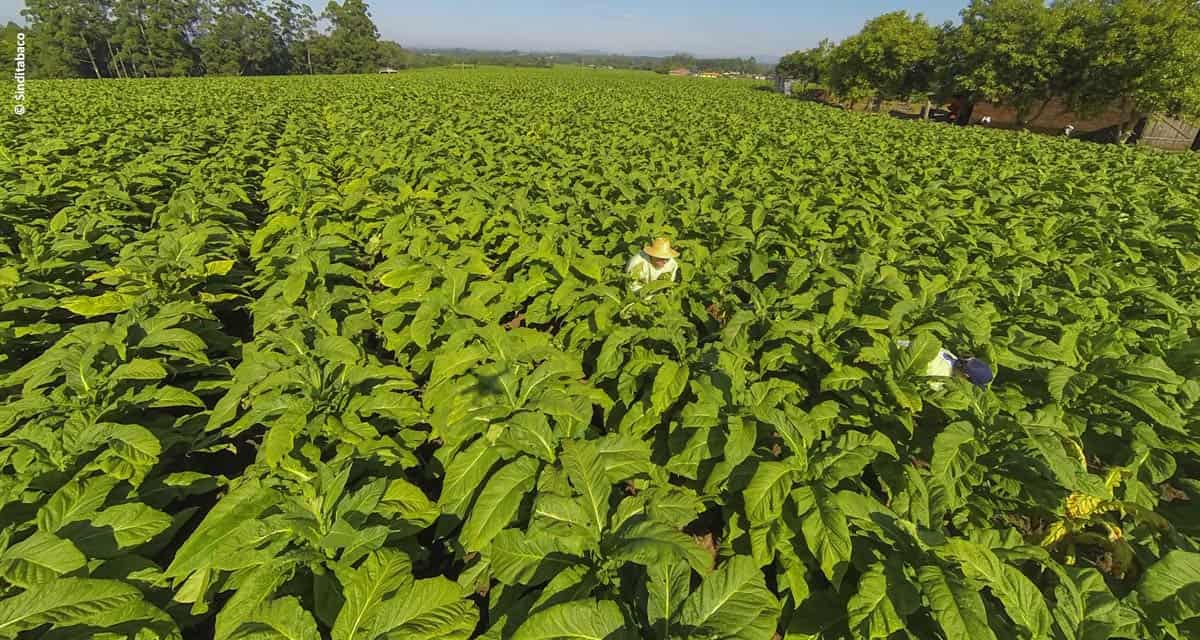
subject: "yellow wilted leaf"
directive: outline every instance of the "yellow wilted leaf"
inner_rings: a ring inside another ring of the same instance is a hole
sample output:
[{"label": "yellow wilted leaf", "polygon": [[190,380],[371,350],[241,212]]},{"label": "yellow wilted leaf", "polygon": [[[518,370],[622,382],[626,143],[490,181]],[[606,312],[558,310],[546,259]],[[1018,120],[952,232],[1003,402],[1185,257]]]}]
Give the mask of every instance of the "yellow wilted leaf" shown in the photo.
[{"label": "yellow wilted leaf", "polygon": [[1081,519],[1090,517],[1099,507],[1103,500],[1092,496],[1080,493],[1074,493],[1066,498],[1066,512],[1069,517],[1075,519]]},{"label": "yellow wilted leaf", "polygon": [[1051,524],[1040,544],[1043,547],[1049,548],[1055,545],[1064,539],[1068,533],[1068,529],[1066,523],[1061,521]]},{"label": "yellow wilted leaf", "polygon": [[109,292],[101,295],[92,297],[80,296],[70,298],[63,300],[60,306],[76,314],[88,317],[123,312],[131,307],[136,297],[116,292]]},{"label": "yellow wilted leaf", "polygon": [[218,260],[216,261],[212,261],[205,264],[205,271],[206,275],[224,275],[228,273],[235,264],[235,260]]},{"label": "yellow wilted leaf", "polygon": [[1075,452],[1082,466],[1086,468],[1087,464],[1085,453],[1080,443],[1073,439],[1064,439]]},{"label": "yellow wilted leaf", "polygon": [[20,281],[20,275],[16,268],[11,266],[9,267],[0,268],[0,288],[8,288],[15,287]]},{"label": "yellow wilted leaf", "polygon": [[84,279],[87,281],[95,281],[110,278],[114,278],[126,275],[129,273],[122,267],[118,267],[93,274]]}]

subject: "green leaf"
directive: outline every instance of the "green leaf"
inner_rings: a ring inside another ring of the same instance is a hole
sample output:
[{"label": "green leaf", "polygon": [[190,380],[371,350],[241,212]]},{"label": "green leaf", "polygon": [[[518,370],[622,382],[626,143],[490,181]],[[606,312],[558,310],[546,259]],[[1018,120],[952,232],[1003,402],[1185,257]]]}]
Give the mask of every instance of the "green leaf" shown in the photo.
[{"label": "green leaf", "polygon": [[0,555],[0,575],[12,584],[27,588],[52,581],[59,576],[79,569],[86,564],[86,558],[70,541],[62,539],[50,533],[37,532],[28,538],[11,546]]},{"label": "green leaf", "polygon": [[342,582],[345,602],[338,614],[331,632],[332,640],[358,640],[369,628],[373,617],[379,613],[378,608],[386,596],[412,584],[413,580],[411,563],[407,555],[391,549],[381,549],[368,556],[361,566]]},{"label": "green leaf", "polygon": [[1076,371],[1068,367],[1059,365],[1050,370],[1047,374],[1047,388],[1052,398],[1057,402],[1062,402],[1066,387],[1073,377],[1077,375]]},{"label": "green leaf", "polygon": [[1007,614],[1024,631],[1023,638],[1043,638],[1049,634],[1052,619],[1045,599],[1030,579],[1014,566],[1004,563],[987,547],[960,539],[953,539],[946,547],[961,564],[966,577],[990,588],[992,593],[1001,601]]},{"label": "green leaf", "polygon": [[665,562],[646,566],[647,580],[646,588],[647,592],[646,611],[649,623],[655,633],[655,637],[665,639],[675,637],[676,621],[681,612],[682,604],[690,594],[690,586],[691,572],[687,564],[682,562]]},{"label": "green leaf", "polygon": [[278,587],[288,579],[292,573],[288,565],[281,563],[272,563],[259,566],[248,573],[239,582],[236,590],[217,615],[214,640],[228,640],[232,637],[246,637],[247,633],[236,633],[244,624],[259,619],[263,607],[268,603]]},{"label": "green leaf", "polygon": [[562,467],[574,488],[582,494],[584,507],[589,521],[589,529],[594,540],[599,540],[607,525],[607,518],[612,485],[609,481],[594,444],[586,441],[570,440],[563,443],[563,451],[561,455]]},{"label": "green leaf", "polygon": [[84,624],[100,615],[141,599],[141,593],[134,587],[115,580],[102,580],[79,578],[60,578],[36,586],[20,594],[0,601],[0,636],[9,637],[44,624],[51,624],[59,627],[80,624]]},{"label": "green leaf", "polygon": [[550,427],[549,421],[543,413],[522,411],[511,416],[505,424],[504,429],[497,443],[505,445],[549,463],[556,462],[557,437]]},{"label": "green leaf", "polygon": [[821,391],[848,390],[858,385],[859,383],[868,378],[867,372],[861,369],[851,366],[842,366],[835,369],[821,380],[820,387]]},{"label": "green leaf", "polygon": [[40,530],[53,533],[65,525],[75,521],[88,518],[101,507],[118,481],[108,476],[97,476],[86,479],[72,481],[62,486],[39,510],[37,516],[37,523]]},{"label": "green leaf", "polygon": [[240,626],[229,636],[229,640],[321,640],[321,635],[312,613],[304,609],[299,599],[291,595],[268,602],[249,615],[246,622]]},{"label": "green leaf", "polygon": [[173,521],[167,514],[140,503],[125,503],[108,508],[91,517],[86,524],[78,523],[64,527],[63,534],[71,539],[78,547],[90,557],[110,557],[148,542],[171,526]]},{"label": "green leaf", "polygon": [[1114,637],[1130,637],[1129,631],[1142,623],[1141,615],[1131,607],[1127,601],[1120,601],[1113,595],[1100,572],[1090,568],[1067,567],[1053,568],[1059,576],[1058,583],[1054,589],[1056,604],[1052,612],[1055,624],[1061,634],[1071,640],[1107,640]]},{"label": "green leaf", "polygon": [[779,462],[761,462],[743,493],[747,517],[752,524],[768,524],[780,516],[785,502],[793,483],[795,474],[791,465]]},{"label": "green leaf", "polygon": [[980,452],[980,446],[976,439],[974,430],[970,423],[959,421],[949,425],[935,437],[930,470],[937,483],[934,493],[935,501],[940,511],[946,511],[957,508],[962,505],[965,496],[960,495],[959,482],[970,470]]},{"label": "green leaf", "polygon": [[[461,597],[461,590],[457,584],[443,577],[437,577],[407,583],[374,611],[369,632],[365,637],[394,640],[466,640],[471,637],[478,620],[478,609],[474,603]],[[338,638],[335,625],[334,638]]]},{"label": "green leaf", "polygon": [[918,578],[921,589],[928,601],[934,619],[940,626],[947,640],[994,640],[996,636],[988,625],[986,612],[982,598],[978,592],[967,587],[963,581],[934,565],[925,565],[918,570]]},{"label": "green leaf", "polygon": [[667,360],[661,364],[655,376],[651,392],[651,405],[656,413],[662,414],[676,401],[687,387],[690,373],[687,366],[678,364],[671,360]]},{"label": "green leaf", "polygon": [[887,639],[892,634],[905,629],[905,623],[889,593],[888,579],[883,563],[874,563],[861,577],[857,590],[850,597],[847,608],[848,612],[848,623],[855,638],[867,640]]},{"label": "green leaf", "polygon": [[459,537],[464,548],[469,551],[481,551],[511,521],[526,493],[532,489],[540,463],[534,458],[522,456],[491,474],[469,513]]},{"label": "green leaf", "polygon": [[20,275],[16,268],[11,266],[0,268],[0,289],[11,288],[17,286],[20,282]]},{"label": "green leaf", "polygon": [[715,572],[704,579],[699,588],[687,598],[682,608],[679,621],[689,632],[680,633],[685,637],[743,638],[747,640],[768,638],[774,630],[780,608],[779,603],[767,588],[762,573],[752,558],[738,555],[731,558]]},{"label": "green leaf", "polygon": [[820,564],[822,571],[835,587],[839,585],[847,569],[852,550],[850,534],[845,514],[841,509],[833,495],[821,485],[811,485],[798,488],[791,494],[801,520],[802,531],[807,547]]},{"label": "green leaf", "polygon": [[1127,403],[1144,414],[1156,423],[1181,433],[1187,433],[1184,421],[1179,412],[1167,405],[1158,395],[1154,388],[1148,385],[1134,385],[1124,392],[1109,388],[1109,392],[1115,397]]},{"label": "green leaf", "polygon": [[483,480],[499,459],[499,452],[484,439],[480,439],[456,455],[450,462],[447,467],[439,502],[443,512],[461,517],[466,516],[468,506]]},{"label": "green leaf", "polygon": [[651,566],[686,560],[692,568],[703,575],[711,571],[712,557],[689,536],[669,525],[649,520],[641,516],[635,516],[625,523],[609,542],[610,549],[604,556],[610,560],[622,562],[631,562],[645,566]]},{"label": "green leaf", "polygon": [[547,581],[558,573],[581,561],[567,554],[557,537],[541,534],[532,534],[526,535],[517,530],[507,529],[499,533],[492,541],[490,555],[493,576],[498,580],[507,584],[539,584]]},{"label": "green leaf", "polygon": [[652,472],[651,451],[648,442],[623,434],[611,433],[603,438],[594,441],[597,455],[610,483],[618,483],[642,474],[648,475]]},{"label": "green leaf", "polygon": [[1200,616],[1200,554],[1181,550],[1172,550],[1155,563],[1151,564],[1141,578],[1136,588],[1145,610],[1154,620],[1179,623],[1190,618]]},{"label": "green leaf", "polygon": [[428,387],[434,387],[446,381],[471,369],[481,359],[489,355],[485,346],[478,344],[474,344],[464,348],[451,351],[438,356],[434,361],[428,384]]},{"label": "green leaf", "polygon": [[167,377],[168,373],[164,367],[158,362],[139,358],[135,358],[129,362],[118,366],[110,375],[109,380],[113,382],[125,380],[159,380]]},{"label": "green leaf", "polygon": [[592,377],[598,380],[606,378],[619,371],[623,358],[621,348],[634,336],[638,333],[639,329],[632,327],[619,327],[606,338],[596,361],[596,365]]},{"label": "green leaf", "polygon": [[209,566],[214,559],[214,551],[220,548],[223,542],[237,533],[239,524],[255,518],[269,507],[278,504],[279,496],[275,491],[265,488],[256,480],[246,479],[239,483],[211,509],[201,523],[176,552],[173,560],[164,573],[166,578],[181,578]]},{"label": "green leaf", "polygon": [[626,622],[617,604],[611,601],[576,600],[555,605],[534,613],[518,627],[512,636],[512,640],[621,640],[635,638],[633,634],[627,631]]},{"label": "green leaf", "polygon": [[1131,363],[1124,366],[1121,371],[1127,376],[1141,379],[1175,385],[1184,383],[1184,378],[1174,371],[1161,357],[1146,355],[1138,358]]}]

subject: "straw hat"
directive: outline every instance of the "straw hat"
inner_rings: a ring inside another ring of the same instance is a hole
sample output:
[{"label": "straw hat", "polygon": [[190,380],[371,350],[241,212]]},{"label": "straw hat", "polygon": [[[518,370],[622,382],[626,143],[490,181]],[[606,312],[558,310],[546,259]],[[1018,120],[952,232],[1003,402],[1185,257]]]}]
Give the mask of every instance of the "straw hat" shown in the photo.
[{"label": "straw hat", "polygon": [[654,239],[652,243],[643,247],[643,252],[652,257],[663,259],[671,259],[679,256],[679,252],[671,247],[670,240],[664,237]]}]

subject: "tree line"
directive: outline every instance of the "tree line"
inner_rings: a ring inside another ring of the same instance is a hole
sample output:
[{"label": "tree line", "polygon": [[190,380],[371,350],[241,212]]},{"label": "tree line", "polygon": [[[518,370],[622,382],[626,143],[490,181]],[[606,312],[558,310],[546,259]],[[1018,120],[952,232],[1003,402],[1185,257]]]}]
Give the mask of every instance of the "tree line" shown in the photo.
[{"label": "tree line", "polygon": [[837,97],[853,102],[865,99],[963,99],[968,103],[987,101],[1014,107],[1021,127],[1036,119],[1051,98],[1061,99],[1072,111],[1086,117],[1118,105],[1129,117],[1120,127],[1127,132],[1143,116],[1156,112],[1200,116],[1200,4],[1193,0],[990,0],[973,0],[961,13],[960,24],[930,25],[923,15],[897,11],[869,20],[860,32],[835,44],[826,39],[816,47],[784,55],[777,67],[778,75],[828,87]]},{"label": "tree line", "polygon": [[367,73],[383,68],[403,68],[460,64],[547,67],[560,63],[666,72],[679,66],[695,71],[763,73],[769,68],[752,58],[701,58],[685,53],[664,57],[592,53],[548,53],[463,49],[409,50],[394,42],[381,40],[365,0],[332,1],[318,14],[308,4],[294,0],[28,0],[22,13],[28,23],[27,29],[11,22],[0,30],[0,55],[11,59],[17,32],[24,30],[35,45],[29,48],[31,78],[119,78],[209,75],[247,75]]},{"label": "tree line", "polygon": [[[412,55],[394,42],[382,41],[364,0],[331,1],[319,15],[307,4],[293,0],[111,0],[26,0],[22,14],[28,22],[29,64],[33,76],[44,78],[89,77],[159,77],[201,75],[252,75],[306,73],[371,73],[381,66],[404,66]],[[11,22],[5,29],[5,51],[19,27]]]}]

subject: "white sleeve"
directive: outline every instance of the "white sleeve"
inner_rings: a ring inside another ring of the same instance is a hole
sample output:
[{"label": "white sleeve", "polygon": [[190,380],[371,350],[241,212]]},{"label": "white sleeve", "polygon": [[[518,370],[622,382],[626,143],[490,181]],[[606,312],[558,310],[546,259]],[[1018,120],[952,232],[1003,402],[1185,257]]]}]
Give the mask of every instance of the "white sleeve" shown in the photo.
[{"label": "white sleeve", "polygon": [[636,254],[630,261],[627,267],[626,272],[632,279],[629,287],[634,291],[639,291],[648,279],[648,266],[645,261],[638,256]]}]

